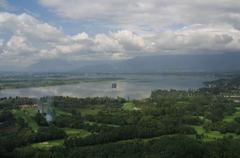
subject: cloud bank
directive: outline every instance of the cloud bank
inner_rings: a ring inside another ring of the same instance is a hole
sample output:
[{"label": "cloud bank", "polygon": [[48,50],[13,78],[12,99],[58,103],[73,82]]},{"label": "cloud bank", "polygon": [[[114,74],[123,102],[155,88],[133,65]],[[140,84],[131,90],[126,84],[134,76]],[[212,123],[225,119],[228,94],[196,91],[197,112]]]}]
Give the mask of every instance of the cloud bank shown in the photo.
[{"label": "cloud bank", "polygon": [[239,29],[240,17],[240,2],[235,0],[180,0],[133,0],[93,0],[89,1],[81,0],[67,0],[69,1],[61,0],[40,0],[39,3],[44,6],[48,8],[59,16],[64,18],[75,19],[95,19],[104,20],[112,24],[117,24],[123,27],[143,26],[145,25],[157,31],[161,30],[162,27],[168,27],[172,25],[179,24],[191,25],[194,24],[221,24],[225,23],[230,24]]},{"label": "cloud bank", "polygon": [[[101,32],[94,35],[90,35],[85,32],[81,32],[74,35],[67,35],[62,28],[51,25],[26,13],[19,14],[6,12],[0,12],[0,66],[14,66],[26,67],[43,59],[60,58],[68,60],[118,60],[131,58],[143,55],[166,54],[203,53],[239,52],[240,48],[240,2],[233,0],[211,0],[211,2],[204,0],[197,0],[193,1],[187,0],[180,1],[174,0],[147,0],[149,1],[137,0],[128,1],[122,0],[95,0],[91,1],[75,0],[39,0],[39,4],[45,7],[61,18],[75,21],[90,20],[100,21],[108,26],[119,28],[115,31]],[[0,3],[0,7],[7,4]]]}]

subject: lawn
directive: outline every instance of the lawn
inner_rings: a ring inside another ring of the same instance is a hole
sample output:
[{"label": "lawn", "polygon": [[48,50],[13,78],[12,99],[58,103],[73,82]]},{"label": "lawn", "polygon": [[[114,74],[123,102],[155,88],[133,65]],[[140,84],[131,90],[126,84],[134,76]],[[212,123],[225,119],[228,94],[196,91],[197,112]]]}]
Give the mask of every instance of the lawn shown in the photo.
[{"label": "lawn", "polygon": [[[209,141],[217,139],[220,139],[224,137],[233,136],[235,138],[239,138],[240,136],[237,135],[233,133],[227,133],[223,134],[218,131],[210,131],[206,132],[202,126],[190,126],[192,127],[196,130],[198,134],[204,134],[204,138],[202,138],[206,141]],[[236,111],[233,115],[226,116],[223,120],[223,121],[228,122],[233,122],[236,117],[240,117],[240,107],[238,107],[237,106]],[[203,119],[206,121],[209,121],[205,119]]]},{"label": "lawn", "polygon": [[85,137],[90,135],[91,133],[85,130],[81,129],[66,128],[64,128],[64,130],[68,136],[74,136]]},{"label": "lawn", "polygon": [[193,125],[190,127],[193,127],[196,131],[198,134],[205,134],[205,129],[201,126]]},{"label": "lawn", "polygon": [[59,108],[54,108],[54,110],[57,116],[62,116],[62,115],[66,116],[70,116],[73,115],[69,112],[64,111]]},{"label": "lawn", "polygon": [[239,138],[239,136],[233,133],[227,133],[223,134],[218,131],[210,131],[206,132],[204,128],[201,126],[190,126],[193,127],[195,129],[198,134],[203,134],[204,138],[203,136],[203,140],[207,141],[211,141],[217,139],[221,139],[225,137],[231,136],[235,138]]},{"label": "lawn", "polygon": [[14,115],[17,119],[20,118],[24,119],[25,121],[26,122],[27,122],[29,127],[32,128],[33,131],[37,131],[38,127],[37,122],[36,124],[35,120],[33,120],[32,116],[34,116],[34,114],[30,112],[32,111],[33,113],[33,110],[14,110],[12,111]]},{"label": "lawn", "polygon": [[87,121],[84,122],[87,123],[91,125],[95,124],[100,126],[105,125],[103,126],[115,127],[119,127],[121,125],[111,124],[107,124],[95,122]]},{"label": "lawn", "polygon": [[[64,139],[59,139],[60,140],[43,141],[45,142],[35,143],[31,145],[31,146],[35,148],[43,148],[47,149],[53,147],[60,146],[64,144]],[[91,133],[85,130],[81,129],[65,128],[63,128],[67,135],[70,136],[74,136],[85,137],[90,135]]]},{"label": "lawn", "polygon": [[36,143],[32,144],[31,146],[35,148],[49,148],[57,146],[60,146],[64,144],[64,139],[60,139],[60,140],[44,141],[46,142]]},{"label": "lawn", "polygon": [[135,104],[132,102],[126,102],[128,103],[124,103],[123,108],[122,106],[123,110],[130,111],[136,110]]},{"label": "lawn", "polygon": [[33,117],[37,114],[38,110],[39,109],[33,108],[29,108],[22,110],[28,115],[32,117]]},{"label": "lawn", "polygon": [[[82,108],[77,108],[73,109],[76,110],[82,114],[83,116],[88,115],[94,115],[96,114],[103,109],[102,107],[104,106],[100,105],[102,106],[98,105],[100,106],[96,105],[91,106]],[[65,109],[55,108],[54,108],[55,112],[57,116],[65,115],[69,116],[73,115],[69,112],[63,110]]]},{"label": "lawn", "polygon": [[94,106],[90,106],[85,108],[79,108],[78,110],[83,116],[88,115],[95,115],[103,109],[103,105],[92,105]]},{"label": "lawn", "polygon": [[240,117],[240,107],[238,107],[237,106],[236,111],[233,115],[227,116],[223,119],[223,121],[228,122],[233,122],[235,118]]}]

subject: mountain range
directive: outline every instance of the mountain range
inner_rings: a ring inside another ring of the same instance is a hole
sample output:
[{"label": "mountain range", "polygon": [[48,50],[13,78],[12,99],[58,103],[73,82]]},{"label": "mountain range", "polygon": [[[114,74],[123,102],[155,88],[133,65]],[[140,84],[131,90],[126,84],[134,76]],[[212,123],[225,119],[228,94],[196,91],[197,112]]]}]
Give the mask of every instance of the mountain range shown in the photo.
[{"label": "mountain range", "polygon": [[55,72],[69,72],[92,73],[154,73],[177,72],[227,72],[240,71],[240,54],[214,54],[208,55],[168,55],[146,56],[142,56],[127,60],[115,61],[87,61],[81,62],[77,61],[71,62],[73,61],[57,60],[46,60],[32,65],[27,69],[30,71]]}]

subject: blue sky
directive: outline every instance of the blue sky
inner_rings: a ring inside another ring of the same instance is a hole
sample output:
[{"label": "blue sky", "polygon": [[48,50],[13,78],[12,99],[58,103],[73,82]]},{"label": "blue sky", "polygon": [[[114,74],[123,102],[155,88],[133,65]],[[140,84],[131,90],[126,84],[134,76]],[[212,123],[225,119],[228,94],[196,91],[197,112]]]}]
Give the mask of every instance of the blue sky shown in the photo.
[{"label": "blue sky", "polygon": [[218,53],[239,52],[240,48],[240,1],[232,0],[185,0],[181,1],[177,0],[103,0],[93,0],[89,1],[83,0],[0,0],[0,67],[26,67],[44,60],[58,59],[72,61],[92,61],[99,60],[105,61],[130,59],[139,56],[143,56],[169,54],[205,54]]},{"label": "blue sky", "polygon": [[[15,13],[18,14],[25,12],[41,20],[49,23],[56,26],[56,27],[60,27],[63,28],[64,32],[71,35],[75,34],[79,32],[86,32],[90,34],[95,34],[99,32],[107,32],[109,29],[105,27],[104,26],[103,24],[94,22],[94,21],[89,22],[89,21],[84,19],[80,20],[62,19],[57,16],[47,8],[44,7],[40,5],[39,4],[37,0],[8,0],[9,4],[15,8],[10,9],[10,11]],[[95,26],[97,25],[98,27]]]},{"label": "blue sky", "polygon": [[38,1],[34,0],[8,0],[9,5],[13,6],[11,7],[13,8],[9,10],[17,14],[19,14],[25,12],[26,12],[34,16],[43,20],[43,21],[52,22],[53,22],[58,19],[57,18],[54,14],[51,14],[48,9],[43,7],[40,5],[39,5]]},{"label": "blue sky", "polygon": [[[99,18],[93,19],[95,18],[87,19],[66,19],[58,17],[55,13],[48,8],[47,8],[39,4],[40,3],[36,0],[8,0],[9,4],[14,8],[10,9],[10,11],[15,13],[18,14],[25,12],[41,20],[49,23],[56,26],[57,27],[63,28],[64,32],[72,35],[76,34],[80,32],[85,32],[91,35],[94,35],[100,32],[106,32],[113,31],[113,32],[118,30],[122,28],[113,25],[109,25],[108,21],[101,21],[101,18]],[[177,30],[182,28],[186,25],[185,24],[179,23],[174,23],[167,28],[168,29]],[[140,25],[145,31],[152,30],[146,25]]]}]

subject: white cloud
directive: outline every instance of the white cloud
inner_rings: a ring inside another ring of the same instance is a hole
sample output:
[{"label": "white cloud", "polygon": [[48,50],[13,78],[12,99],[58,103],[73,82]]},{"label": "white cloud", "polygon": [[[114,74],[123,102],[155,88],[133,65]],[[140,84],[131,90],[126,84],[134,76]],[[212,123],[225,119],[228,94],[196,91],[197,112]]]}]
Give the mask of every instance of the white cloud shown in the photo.
[{"label": "white cloud", "polygon": [[112,51],[113,52],[123,51],[123,49],[119,42],[115,39],[114,39],[108,35],[103,34],[99,34],[94,38],[94,42],[96,46],[95,49],[95,50],[99,51],[103,50],[101,51],[106,52]]},{"label": "white cloud", "polygon": [[27,45],[26,37],[20,36],[14,36],[16,35],[12,36],[6,44],[6,46],[10,53],[13,52],[17,52],[15,53],[22,52],[29,52],[34,50],[28,43]]},{"label": "white cloud", "polygon": [[136,35],[129,31],[125,30],[117,32],[111,34],[112,37],[116,40],[122,45],[123,45],[126,50],[141,50],[145,48],[146,46],[145,42],[143,38],[143,37]]},{"label": "white cloud", "polygon": [[49,58],[79,59],[83,60],[86,59],[98,60],[110,58],[114,59],[130,57],[131,56],[131,51],[140,50],[143,45],[144,41],[141,37],[136,35],[131,32],[127,31],[119,31],[114,33],[100,34],[91,37],[86,33],[83,32],[73,36],[67,35],[60,29],[47,23],[41,21],[25,13],[19,15],[3,12],[0,15],[0,34],[1,48],[0,59],[2,63],[4,62],[12,64],[25,63],[21,66],[27,66],[42,59]]},{"label": "white cloud", "polygon": [[166,27],[170,26],[174,24],[184,24],[188,25],[197,24],[218,24],[227,23],[235,27],[240,28],[240,1],[236,0],[180,0],[133,0],[93,0],[89,1],[81,0],[67,0],[69,1],[61,0],[39,0],[40,4],[49,8],[59,16],[64,18],[75,19],[92,19],[102,21],[111,25],[116,25],[120,26],[124,29],[128,29],[130,27],[134,27],[134,25],[141,26],[146,26],[150,27],[156,31],[162,30],[162,27]]},{"label": "white cloud", "polygon": [[125,56],[132,56],[143,53],[176,53],[219,52],[238,51],[239,49],[240,12],[240,1],[234,0],[180,0],[133,0],[129,1],[125,0],[94,0],[90,1],[80,0],[70,0],[66,1],[62,0],[54,0],[50,1],[46,0],[39,0],[40,4],[48,8],[57,15],[64,19],[98,21],[107,25],[124,30],[107,34],[101,34],[96,36],[99,42],[97,49],[107,51],[111,50],[115,52],[115,54],[125,52]]},{"label": "white cloud", "polygon": [[239,49],[235,46],[233,46],[233,43],[237,43],[240,44],[239,42],[240,36],[240,31],[228,25],[223,26],[209,25],[192,25],[194,26],[187,27],[177,31],[173,31],[165,32],[161,34],[164,37],[163,40],[158,41],[158,49],[162,50],[171,50],[185,52],[192,52],[190,53],[199,52],[222,52],[226,52],[235,50]]},{"label": "white cloud", "polygon": [[0,60],[6,62],[11,62],[15,63],[22,59],[21,63],[23,63],[27,65],[37,61],[38,60],[38,52],[43,48],[49,48],[57,43],[64,41],[65,34],[57,28],[46,23],[40,21],[29,15],[24,13],[19,15],[12,14],[4,12],[0,13],[0,36],[2,43],[2,53],[0,56]]},{"label": "white cloud", "polygon": [[72,39],[77,41],[88,40],[89,38],[88,33],[87,35],[84,31],[83,33],[80,33],[76,35],[72,36]]},{"label": "white cloud", "polygon": [[[193,24],[180,29],[175,30],[167,29],[162,31],[143,34],[137,31],[136,32],[126,29],[113,32],[101,33],[91,36],[84,32],[73,35],[67,35],[59,28],[39,20],[25,13],[17,15],[17,14],[6,13],[2,12],[0,16],[0,66],[5,65],[14,65],[19,67],[27,66],[42,59],[57,58],[61,58],[71,60],[104,60],[109,59],[113,60],[124,59],[147,54],[182,53],[213,52],[217,52],[240,51],[240,31],[230,24]],[[153,6],[149,5],[145,7],[141,3],[142,10],[145,10]]]}]

